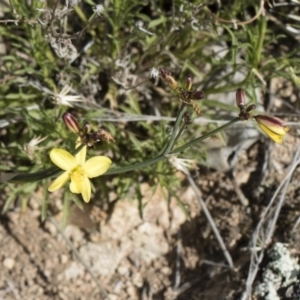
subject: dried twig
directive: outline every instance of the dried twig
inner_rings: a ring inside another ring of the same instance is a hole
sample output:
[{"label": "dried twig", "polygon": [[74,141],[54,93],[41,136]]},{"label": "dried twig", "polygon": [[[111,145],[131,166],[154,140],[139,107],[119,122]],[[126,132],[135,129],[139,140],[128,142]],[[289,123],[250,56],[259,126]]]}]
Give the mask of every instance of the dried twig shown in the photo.
[{"label": "dried twig", "polygon": [[181,249],[182,245],[181,244],[181,229],[179,229],[177,234],[178,238],[177,240],[176,255],[176,263],[175,280],[173,290],[176,291],[179,287],[181,280],[181,276],[180,272],[181,260],[180,262],[181,256]]},{"label": "dried twig", "polygon": [[196,185],[189,171],[187,170],[186,171],[187,178],[190,184],[194,191],[197,198],[206,217],[213,231],[215,236],[218,241],[221,248],[225,257],[230,268],[230,269],[234,269],[234,265],[231,257],[221,236],[211,215],[206,205],[204,200],[202,199],[200,190],[199,189]]}]

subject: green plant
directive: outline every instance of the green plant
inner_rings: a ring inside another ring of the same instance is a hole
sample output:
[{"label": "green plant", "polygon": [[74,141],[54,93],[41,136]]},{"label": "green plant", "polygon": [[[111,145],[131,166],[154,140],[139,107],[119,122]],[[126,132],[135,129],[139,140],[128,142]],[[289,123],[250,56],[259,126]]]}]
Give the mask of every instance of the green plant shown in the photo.
[{"label": "green plant", "polygon": [[[180,185],[175,173],[176,155],[197,144],[197,159],[199,163],[204,161],[205,147],[198,143],[242,119],[246,120],[246,111],[238,117],[232,117],[228,123],[220,127],[190,125],[185,111],[200,113],[208,119],[220,119],[220,112],[239,114],[239,110],[234,105],[221,103],[214,95],[223,92],[234,92],[241,88],[245,89],[253,104],[260,104],[254,89],[258,87],[266,88],[264,83],[275,76],[295,77],[298,72],[290,67],[300,61],[292,56],[293,50],[282,57],[273,57],[268,47],[281,39],[281,35],[275,35],[268,26],[267,19],[262,13],[263,1],[254,5],[249,1],[233,1],[229,9],[223,8],[213,13],[209,2],[186,1],[180,0],[174,2],[173,10],[166,10],[164,2],[114,1],[107,7],[97,6],[91,1],[81,2],[71,1],[67,5],[58,1],[51,6],[36,0],[30,5],[23,1],[13,0],[4,9],[5,17],[1,22],[0,32],[7,50],[2,58],[0,88],[2,99],[0,105],[4,131],[0,152],[2,158],[1,171],[25,173],[16,177],[2,173],[2,182],[9,180],[28,180],[28,190],[9,185],[11,195],[7,201],[3,211],[7,210],[17,195],[25,197],[40,187],[34,180],[41,179],[46,191],[50,183],[46,178],[58,174],[59,169],[52,167],[48,154],[52,148],[58,147],[74,151],[76,138],[74,133],[67,131],[61,119],[68,105],[68,111],[76,116],[82,125],[84,120],[89,120],[92,132],[97,134],[101,120],[107,120],[100,124],[117,142],[108,144],[103,143],[89,150],[89,155],[94,156],[100,152],[110,157],[115,164],[105,175],[118,175],[113,178],[105,176],[95,180],[95,189],[102,189],[105,195],[108,189],[116,189],[119,195],[125,195],[134,184],[142,215],[141,195],[138,182],[145,180],[155,185],[159,182],[171,194]],[[171,117],[177,116],[175,123],[171,128],[158,116]],[[159,75],[167,84],[159,82],[156,66],[172,70],[172,74],[162,68]],[[42,206],[45,210],[49,196],[45,193]],[[247,21],[247,15],[251,7],[255,14]],[[119,175],[133,170],[135,174],[129,177]],[[239,81],[234,78],[239,71],[243,75]],[[33,173],[49,166],[46,172]],[[168,189],[170,182],[176,182],[172,189]],[[195,80],[193,90],[191,84],[191,77]],[[213,47],[215,43],[219,45],[218,51]],[[95,144],[92,136],[89,144]],[[149,118],[156,115],[156,121]],[[183,152],[186,158],[190,152]],[[134,118],[139,121],[130,122]]]}]

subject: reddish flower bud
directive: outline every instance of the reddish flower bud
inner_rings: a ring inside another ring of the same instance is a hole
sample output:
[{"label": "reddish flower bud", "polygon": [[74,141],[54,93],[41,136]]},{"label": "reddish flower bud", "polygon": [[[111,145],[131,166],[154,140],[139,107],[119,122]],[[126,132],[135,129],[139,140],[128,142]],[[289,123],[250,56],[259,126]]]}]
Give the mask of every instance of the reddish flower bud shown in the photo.
[{"label": "reddish flower bud", "polygon": [[247,112],[251,112],[251,111],[256,109],[256,105],[254,104],[249,104],[251,105],[247,106],[246,110]]},{"label": "reddish flower bud", "polygon": [[245,94],[243,89],[239,88],[236,92],[236,103],[239,108],[241,108],[245,106]]},{"label": "reddish flower bud", "polygon": [[194,100],[202,100],[204,97],[204,93],[201,91],[196,91],[191,94],[191,99]]},{"label": "reddish flower bud", "polygon": [[192,77],[189,75],[187,75],[185,79],[185,88],[188,92],[192,87]]},{"label": "reddish flower bud", "polygon": [[67,112],[62,115],[62,118],[65,124],[68,128],[70,130],[74,133],[79,134],[80,130],[79,124],[78,123],[76,119],[72,114]]},{"label": "reddish flower bud", "polygon": [[86,134],[90,133],[91,130],[90,125],[88,122],[85,122],[83,129],[84,134]]}]

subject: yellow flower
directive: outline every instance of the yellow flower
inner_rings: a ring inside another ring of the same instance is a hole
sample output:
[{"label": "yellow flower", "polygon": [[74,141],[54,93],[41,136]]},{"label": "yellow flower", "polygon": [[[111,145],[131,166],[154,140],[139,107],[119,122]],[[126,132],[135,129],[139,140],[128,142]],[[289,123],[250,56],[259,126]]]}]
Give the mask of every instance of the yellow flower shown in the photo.
[{"label": "yellow flower", "polygon": [[108,170],[112,163],[108,157],[102,156],[97,156],[93,157],[86,161],[86,146],[84,146],[82,150],[74,156],[66,150],[57,148],[52,149],[50,153],[50,157],[53,163],[63,170],[66,171],[55,179],[48,189],[49,192],[52,192],[60,188],[64,185],[71,179],[70,188],[71,192],[77,194],[81,193],[84,201],[89,203],[91,195],[91,184],[89,178],[97,177],[103,174]]},{"label": "yellow flower", "polygon": [[283,138],[288,131],[289,131],[289,127],[286,125],[284,123],[281,119],[271,116],[261,115],[254,116],[254,117],[260,127],[273,141],[277,143],[282,144]]}]

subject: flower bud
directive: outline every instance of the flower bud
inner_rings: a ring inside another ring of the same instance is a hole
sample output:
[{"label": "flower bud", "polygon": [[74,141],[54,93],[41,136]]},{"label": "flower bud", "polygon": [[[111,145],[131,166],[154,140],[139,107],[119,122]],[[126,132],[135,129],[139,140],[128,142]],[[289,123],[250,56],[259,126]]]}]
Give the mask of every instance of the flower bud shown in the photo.
[{"label": "flower bud", "polygon": [[62,118],[65,124],[68,128],[70,130],[74,133],[79,134],[80,130],[79,124],[78,123],[76,119],[72,114],[67,112],[62,115]]},{"label": "flower bud", "polygon": [[83,125],[83,130],[84,134],[86,134],[90,133],[91,129],[89,122],[85,122],[84,127]]},{"label": "flower bud", "polygon": [[243,108],[245,105],[245,94],[243,89],[239,88],[236,92],[236,103],[239,108]]},{"label": "flower bud", "polygon": [[259,126],[273,141],[277,143],[282,144],[283,138],[288,131],[289,131],[289,127],[286,125],[284,123],[281,119],[272,116],[262,115],[256,115],[258,116],[254,116],[254,117],[257,122]]},{"label": "flower bud", "polygon": [[194,100],[202,100],[204,97],[204,93],[201,91],[196,91],[191,94],[191,99]]},{"label": "flower bud", "polygon": [[191,75],[187,75],[185,79],[185,90],[189,91],[192,87],[192,79]]},{"label": "flower bud", "polygon": [[251,112],[251,111],[256,109],[256,105],[255,104],[251,104],[247,106],[246,110],[247,112]]},{"label": "flower bud", "polygon": [[160,71],[160,74],[163,79],[167,82],[172,89],[177,89],[178,85],[178,83],[171,74],[172,73],[170,73],[164,69],[161,68],[159,71]]}]

